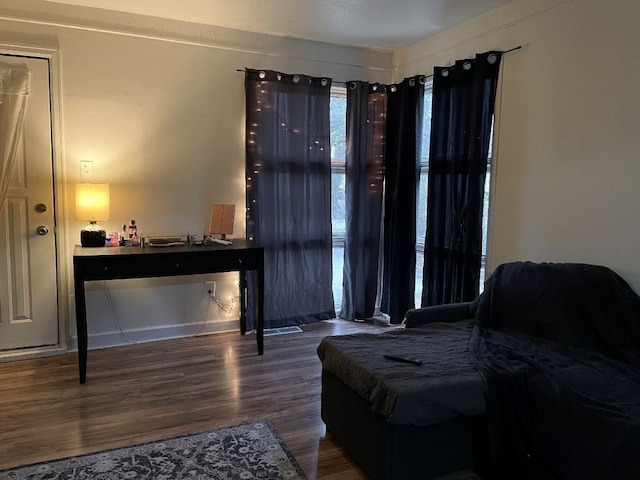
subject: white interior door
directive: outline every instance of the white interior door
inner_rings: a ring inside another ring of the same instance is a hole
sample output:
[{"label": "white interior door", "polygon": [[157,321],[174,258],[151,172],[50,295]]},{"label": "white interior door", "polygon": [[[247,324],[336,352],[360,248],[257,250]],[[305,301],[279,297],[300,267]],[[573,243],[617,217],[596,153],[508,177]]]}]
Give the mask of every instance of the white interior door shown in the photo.
[{"label": "white interior door", "polygon": [[11,64],[26,64],[31,71],[31,86],[27,104],[23,134],[12,173],[7,199],[0,213],[0,352],[58,344],[58,322],[55,219],[54,212],[53,170],[49,60],[41,58],[30,58],[0,55],[0,61]]}]

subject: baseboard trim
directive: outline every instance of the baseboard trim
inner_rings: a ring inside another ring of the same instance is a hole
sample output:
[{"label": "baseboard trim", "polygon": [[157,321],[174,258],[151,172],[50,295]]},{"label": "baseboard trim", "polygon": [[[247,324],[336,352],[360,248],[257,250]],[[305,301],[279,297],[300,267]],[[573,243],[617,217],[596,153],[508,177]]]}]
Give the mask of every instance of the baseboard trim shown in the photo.
[{"label": "baseboard trim", "polygon": [[[203,323],[178,325],[170,326],[149,328],[119,332],[120,331],[89,335],[88,340],[88,349],[91,350],[107,348],[132,344],[143,343],[210,334],[234,331],[239,332],[238,319],[231,320],[215,321]],[[69,351],[77,351],[78,347],[77,336],[72,336]]]},{"label": "baseboard trim", "polygon": [[56,346],[44,347],[36,347],[32,348],[0,352],[0,363],[20,360],[24,360],[44,357],[62,355],[67,353],[67,349],[57,345]]}]

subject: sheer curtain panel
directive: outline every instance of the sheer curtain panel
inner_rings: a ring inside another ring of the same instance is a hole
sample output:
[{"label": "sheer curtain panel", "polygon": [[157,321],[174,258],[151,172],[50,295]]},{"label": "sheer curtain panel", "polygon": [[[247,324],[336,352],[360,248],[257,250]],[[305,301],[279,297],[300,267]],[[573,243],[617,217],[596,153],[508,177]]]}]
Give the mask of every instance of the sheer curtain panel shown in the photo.
[{"label": "sheer curtain panel", "polygon": [[365,82],[347,82],[346,159],[345,206],[346,224],[346,234],[344,250],[343,283],[343,291],[340,318],[348,320],[359,318],[371,318],[374,314],[378,283],[378,266],[379,260],[384,171],[384,154],[386,119],[386,98],[385,87],[377,84],[371,85]]},{"label": "sheer curtain panel", "polygon": [[[247,70],[245,78],[246,100],[246,204],[247,236],[265,248],[265,329],[310,323],[335,317],[332,288],[332,253],[330,196],[331,182],[329,114],[331,79],[292,75],[271,71]],[[249,281],[249,302],[253,297],[253,283]]]},{"label": "sheer curtain panel", "polygon": [[434,71],[427,204],[427,223],[424,259],[422,306],[473,300],[478,295],[482,253],[482,220],[484,189],[498,75],[502,52],[486,52],[473,59],[457,61],[453,67],[436,67]]},{"label": "sheer curtain panel", "polygon": [[4,208],[15,159],[16,152],[21,138],[30,84],[30,71],[25,64],[10,64],[0,61],[0,211]]}]

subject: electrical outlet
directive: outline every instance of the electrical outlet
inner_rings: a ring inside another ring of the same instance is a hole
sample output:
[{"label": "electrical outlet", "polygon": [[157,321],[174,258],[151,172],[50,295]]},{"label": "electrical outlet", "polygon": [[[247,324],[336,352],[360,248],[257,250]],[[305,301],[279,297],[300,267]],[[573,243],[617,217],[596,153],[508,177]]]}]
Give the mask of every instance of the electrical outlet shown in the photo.
[{"label": "electrical outlet", "polygon": [[80,179],[86,180],[90,180],[92,179],[93,171],[93,162],[91,161],[80,161]]},{"label": "electrical outlet", "polygon": [[206,281],[205,284],[205,293],[211,296],[215,296],[216,285],[216,281]]}]

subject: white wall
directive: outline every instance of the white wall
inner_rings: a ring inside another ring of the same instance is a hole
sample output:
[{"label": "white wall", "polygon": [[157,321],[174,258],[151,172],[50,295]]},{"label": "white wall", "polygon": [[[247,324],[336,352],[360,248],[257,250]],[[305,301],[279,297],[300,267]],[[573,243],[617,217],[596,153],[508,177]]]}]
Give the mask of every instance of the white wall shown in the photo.
[{"label": "white wall", "polygon": [[449,65],[454,60],[492,49],[505,50],[521,44],[524,49],[504,55],[497,111],[496,164],[493,190],[488,259],[490,269],[504,262],[518,260],[596,263],[612,267],[640,293],[640,134],[640,58],[635,50],[640,43],[640,3],[632,0],[517,0],[508,5],[407,48],[396,56],[397,77],[432,71],[434,65]]},{"label": "white wall", "polygon": [[[234,236],[244,237],[245,184],[244,179],[244,74],[236,71],[239,67],[260,68],[331,77],[338,81],[357,79],[387,82],[391,81],[392,54],[218,29],[211,31],[164,21],[150,25],[132,16],[121,26],[110,24],[98,31],[94,20],[60,20],[51,13],[52,22],[43,14],[31,13],[37,21],[0,19],[1,44],[54,47],[60,51],[60,81],[62,96],[63,163],[58,174],[64,177],[60,231],[65,243],[62,260],[69,274],[65,289],[73,309],[71,254],[84,222],[74,221],[73,186],[79,179],[79,160],[93,160],[93,181],[111,183],[111,221],[100,223],[110,231],[117,231],[133,217],[138,222],[140,234],[201,234],[208,222],[209,209],[212,203],[235,203],[237,208]],[[227,316],[204,294],[204,277],[118,281],[87,284],[87,305],[90,348],[194,333],[238,328],[238,306]],[[218,282],[217,295],[226,308],[231,307],[231,296],[237,295],[237,274],[209,276]],[[75,312],[70,311],[70,332],[75,336]]]}]

